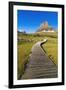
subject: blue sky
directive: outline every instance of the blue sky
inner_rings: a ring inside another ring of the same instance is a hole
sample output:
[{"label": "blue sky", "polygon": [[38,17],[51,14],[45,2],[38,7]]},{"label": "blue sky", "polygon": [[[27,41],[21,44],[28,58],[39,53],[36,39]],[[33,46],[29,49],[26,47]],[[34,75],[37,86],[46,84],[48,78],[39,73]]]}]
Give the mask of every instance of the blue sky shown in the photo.
[{"label": "blue sky", "polygon": [[54,28],[57,29],[58,27],[58,13],[56,12],[42,11],[37,11],[23,10],[18,10],[17,13],[17,25],[18,31],[26,31],[28,33],[32,33],[36,32],[40,25],[42,23],[46,21],[48,21],[48,24]]}]

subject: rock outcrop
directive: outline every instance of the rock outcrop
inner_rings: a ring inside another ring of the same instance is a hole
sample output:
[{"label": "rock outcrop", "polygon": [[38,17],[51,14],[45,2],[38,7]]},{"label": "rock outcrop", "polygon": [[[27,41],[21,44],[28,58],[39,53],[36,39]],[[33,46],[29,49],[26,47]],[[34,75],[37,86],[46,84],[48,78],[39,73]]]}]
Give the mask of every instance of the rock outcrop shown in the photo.
[{"label": "rock outcrop", "polygon": [[42,23],[37,31],[38,32],[54,32],[54,30],[52,26],[49,26],[48,22],[46,21]]}]

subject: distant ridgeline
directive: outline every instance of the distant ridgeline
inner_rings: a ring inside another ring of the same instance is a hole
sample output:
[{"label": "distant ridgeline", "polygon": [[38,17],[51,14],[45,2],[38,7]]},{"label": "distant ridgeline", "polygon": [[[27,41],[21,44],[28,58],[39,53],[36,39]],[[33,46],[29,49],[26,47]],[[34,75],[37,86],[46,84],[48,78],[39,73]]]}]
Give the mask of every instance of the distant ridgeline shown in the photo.
[{"label": "distant ridgeline", "polygon": [[47,21],[46,21],[42,23],[37,31],[38,32],[55,32],[55,31],[52,26],[49,26]]},{"label": "distant ridgeline", "polygon": [[21,32],[17,30],[18,34],[26,34],[26,31],[21,31]]}]

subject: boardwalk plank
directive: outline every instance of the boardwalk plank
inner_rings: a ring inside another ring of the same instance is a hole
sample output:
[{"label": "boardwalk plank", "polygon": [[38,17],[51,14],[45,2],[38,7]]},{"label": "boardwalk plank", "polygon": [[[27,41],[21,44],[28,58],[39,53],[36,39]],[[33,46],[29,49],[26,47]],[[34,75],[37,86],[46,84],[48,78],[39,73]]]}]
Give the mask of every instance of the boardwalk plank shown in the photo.
[{"label": "boardwalk plank", "polygon": [[53,63],[51,59],[48,58],[48,57],[42,49],[40,45],[42,45],[40,44],[44,42],[39,42],[35,44],[32,48],[31,52],[32,52],[30,56],[29,61],[26,66],[26,68],[24,74],[23,74],[21,79],[30,79],[43,78],[56,78],[57,76],[57,66]]}]

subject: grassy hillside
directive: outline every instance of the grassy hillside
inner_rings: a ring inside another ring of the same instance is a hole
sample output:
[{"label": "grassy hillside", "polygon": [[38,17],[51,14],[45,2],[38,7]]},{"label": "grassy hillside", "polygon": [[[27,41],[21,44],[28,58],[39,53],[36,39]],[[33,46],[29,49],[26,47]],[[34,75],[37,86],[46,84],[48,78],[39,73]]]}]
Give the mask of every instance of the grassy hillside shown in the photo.
[{"label": "grassy hillside", "polygon": [[32,47],[36,42],[44,40],[44,38],[48,38],[48,42],[46,44],[42,45],[45,50],[47,54],[53,61],[57,66],[57,32],[51,33],[48,32],[47,34],[47,32],[43,33],[38,33],[40,32],[33,34],[28,34],[18,33],[18,48],[17,46],[18,52],[17,51],[18,55],[18,68],[17,66],[18,72],[18,77],[17,77],[19,80],[24,72],[25,67],[27,62],[28,62],[30,53],[31,53],[31,49]]}]

